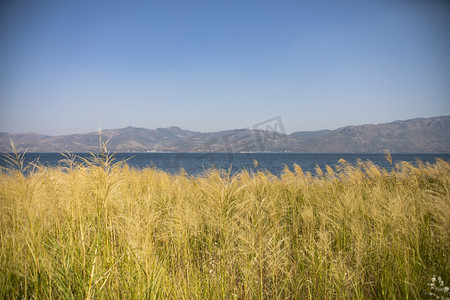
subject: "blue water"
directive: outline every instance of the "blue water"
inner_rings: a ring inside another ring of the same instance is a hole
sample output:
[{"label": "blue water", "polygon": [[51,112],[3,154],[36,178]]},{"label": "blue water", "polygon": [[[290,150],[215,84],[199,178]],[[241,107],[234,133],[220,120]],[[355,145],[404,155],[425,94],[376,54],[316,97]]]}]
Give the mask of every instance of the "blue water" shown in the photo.
[{"label": "blue water", "polygon": [[[131,166],[137,168],[154,167],[168,172],[175,173],[179,172],[181,168],[191,175],[197,175],[202,173],[206,168],[215,167],[227,170],[230,168],[232,173],[245,169],[254,172],[258,170],[267,170],[276,175],[280,175],[286,165],[293,171],[293,164],[297,164],[301,166],[304,171],[309,171],[313,174],[317,165],[323,168],[327,165],[333,167],[337,164],[339,159],[342,158],[351,163],[356,163],[357,159],[365,160],[369,160],[378,165],[385,168],[390,168],[390,164],[386,160],[384,154],[308,154],[286,153],[137,153],[119,153],[115,155],[116,161],[127,159],[127,163]],[[393,162],[407,161],[414,164],[417,158],[425,162],[435,163],[437,157],[450,162],[450,154],[392,154]],[[64,158],[61,154],[53,153],[26,153],[26,161],[29,162],[38,159],[41,164],[49,166],[57,166],[60,160]],[[82,157],[89,157],[91,154],[76,154]],[[0,166],[6,166],[4,161],[0,159]],[[258,167],[255,167],[254,160],[258,161]]]}]

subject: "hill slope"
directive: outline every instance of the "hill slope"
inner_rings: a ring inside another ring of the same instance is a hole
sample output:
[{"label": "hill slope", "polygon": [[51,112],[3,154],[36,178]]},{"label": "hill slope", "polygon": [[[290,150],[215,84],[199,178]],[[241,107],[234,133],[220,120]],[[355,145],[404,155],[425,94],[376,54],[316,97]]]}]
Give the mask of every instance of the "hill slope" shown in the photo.
[{"label": "hill slope", "polygon": [[[348,126],[334,130],[306,131],[295,132],[289,135],[276,132],[258,130],[240,129],[205,133],[186,130],[176,127],[150,129],[130,127],[119,129],[102,130],[102,138],[109,139],[108,150],[115,152],[145,152],[149,151],[190,152],[231,152],[252,151],[320,153],[377,153],[388,150],[394,153],[450,153],[450,116],[430,118],[420,118],[383,124],[371,125]],[[27,149],[31,152],[96,152],[99,148],[99,137],[97,132],[57,136],[42,135],[33,133],[12,134],[0,133],[0,152],[6,152],[10,150],[9,138],[13,140],[17,148]]]},{"label": "hill slope", "polygon": [[[349,126],[317,135],[312,136],[304,140],[295,150],[299,152],[334,152],[338,153],[353,152],[358,153],[362,152],[373,153],[383,152],[384,150],[388,150],[394,153],[421,152],[429,153],[436,152],[450,152],[450,115],[445,117],[421,118],[403,121],[396,121],[391,123],[372,125]],[[295,136],[297,132],[290,135]]]}]

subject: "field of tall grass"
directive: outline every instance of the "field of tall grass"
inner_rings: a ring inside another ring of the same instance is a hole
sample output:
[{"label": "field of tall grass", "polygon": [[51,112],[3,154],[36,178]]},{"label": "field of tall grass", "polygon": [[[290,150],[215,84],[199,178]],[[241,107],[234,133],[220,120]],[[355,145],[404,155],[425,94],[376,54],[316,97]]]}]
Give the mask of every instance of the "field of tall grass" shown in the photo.
[{"label": "field of tall grass", "polygon": [[353,165],[341,160],[335,168],[317,169],[314,176],[294,165],[295,173],[287,169],[279,178],[265,171],[253,173],[244,170],[233,175],[223,170],[212,169],[199,176],[190,176],[182,171],[175,175],[151,168],[136,170],[123,163],[113,163],[109,156],[98,155],[79,165],[71,154],[57,167],[38,166],[26,173],[18,155],[15,168],[4,169],[0,177],[0,299],[31,299],[263,299],[395,299],[445,299],[449,297],[450,265],[450,163],[442,160],[430,165],[418,162],[416,166],[403,162],[386,171],[366,160]]}]

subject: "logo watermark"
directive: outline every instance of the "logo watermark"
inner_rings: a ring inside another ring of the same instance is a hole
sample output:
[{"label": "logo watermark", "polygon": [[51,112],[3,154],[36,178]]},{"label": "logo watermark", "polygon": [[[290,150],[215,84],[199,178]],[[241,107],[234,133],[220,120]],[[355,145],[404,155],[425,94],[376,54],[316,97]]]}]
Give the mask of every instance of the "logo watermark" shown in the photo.
[{"label": "logo watermark", "polygon": [[[243,129],[239,129],[221,132],[219,132],[202,144],[194,147],[185,152],[190,152],[198,153],[198,156],[186,155],[186,153],[180,153],[170,158],[168,157],[169,161],[166,161],[168,167],[174,171],[178,170],[182,167],[181,162],[183,159],[186,163],[186,158],[193,159],[200,163],[207,164],[210,166],[215,166],[217,153],[226,153],[230,164],[233,162],[233,157],[235,153],[263,153],[270,152],[274,149],[282,149],[288,138],[284,124],[280,116],[277,116],[247,127]],[[193,140],[198,139],[204,139],[203,133],[189,138]]]}]

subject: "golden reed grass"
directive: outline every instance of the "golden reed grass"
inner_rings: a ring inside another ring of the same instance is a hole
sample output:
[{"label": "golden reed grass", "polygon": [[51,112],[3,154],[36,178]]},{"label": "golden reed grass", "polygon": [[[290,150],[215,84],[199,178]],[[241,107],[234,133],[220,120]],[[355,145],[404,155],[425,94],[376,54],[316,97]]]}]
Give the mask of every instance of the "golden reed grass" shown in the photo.
[{"label": "golden reed grass", "polygon": [[336,168],[317,169],[315,177],[295,165],[294,172],[287,169],[279,178],[267,172],[250,173],[244,170],[234,175],[222,170],[212,169],[199,176],[190,176],[183,172],[174,175],[150,168],[139,170],[131,168],[126,164],[102,164],[95,160],[78,165],[70,154],[61,167],[38,166],[30,174],[7,168],[0,175],[0,297],[4,299],[32,298],[37,299],[272,299],[348,299],[449,297],[448,286],[436,286],[436,276],[444,285],[450,281],[450,164],[442,159],[433,164],[418,162],[417,166],[404,162],[385,170],[368,161],[351,164],[341,160]]}]

